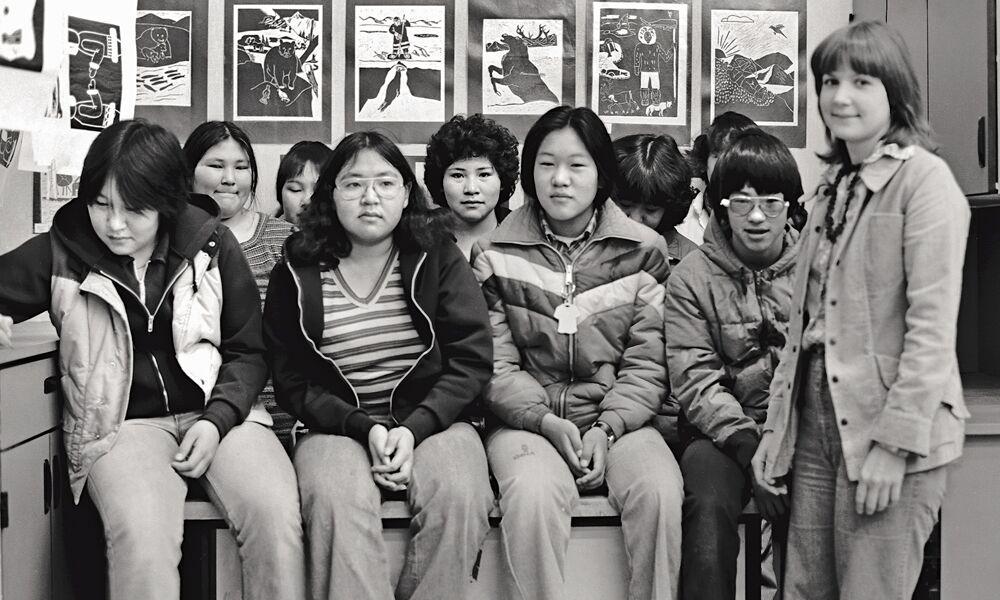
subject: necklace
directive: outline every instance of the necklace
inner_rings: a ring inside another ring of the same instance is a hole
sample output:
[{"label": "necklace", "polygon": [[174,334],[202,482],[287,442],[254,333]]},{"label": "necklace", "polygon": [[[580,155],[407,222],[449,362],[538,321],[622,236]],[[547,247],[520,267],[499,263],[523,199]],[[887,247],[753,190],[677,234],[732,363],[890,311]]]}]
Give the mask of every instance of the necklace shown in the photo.
[{"label": "necklace", "polygon": [[[856,166],[848,164],[842,167],[838,174],[832,187],[827,189],[827,194],[831,196],[830,203],[824,218],[825,232],[827,238],[833,245],[845,228],[850,205],[855,196],[855,192],[860,175],[861,165]],[[853,175],[848,184],[843,210],[838,222],[834,224],[834,214],[836,210],[837,191],[843,179],[853,171]]]}]

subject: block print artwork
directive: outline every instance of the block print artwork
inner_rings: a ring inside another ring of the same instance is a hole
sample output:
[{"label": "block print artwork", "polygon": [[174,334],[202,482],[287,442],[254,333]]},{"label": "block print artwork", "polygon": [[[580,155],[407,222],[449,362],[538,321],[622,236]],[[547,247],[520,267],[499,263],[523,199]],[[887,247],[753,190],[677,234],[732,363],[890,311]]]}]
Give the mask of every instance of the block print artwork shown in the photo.
[{"label": "block print artwork", "polygon": [[122,40],[119,26],[89,19],[68,16],[69,92],[72,97],[70,109],[70,127],[76,129],[99,131],[119,121],[121,116],[123,78],[122,67]]},{"label": "block print artwork", "polygon": [[688,6],[682,4],[624,2],[596,2],[593,23],[592,97],[591,104],[607,122],[683,125],[686,117],[688,60],[687,33]]},{"label": "block print artwork", "polygon": [[136,51],[137,57],[136,104],[155,106],[191,106],[191,11],[165,11],[138,11],[136,23]]},{"label": "block print artwork", "polygon": [[322,53],[321,44],[322,5],[298,5],[255,6],[235,5],[234,9],[233,52],[234,85],[233,94],[234,120],[322,120]]},{"label": "block print artwork", "polygon": [[799,14],[795,11],[711,10],[711,34],[713,58],[710,119],[726,111],[735,111],[746,115],[762,126],[795,126],[799,124],[799,23]]},{"label": "block print artwork", "polygon": [[445,6],[376,6],[355,7],[355,121],[441,122],[445,120]]},{"label": "block print artwork", "polygon": [[559,19],[483,19],[482,100],[484,114],[542,114],[553,107],[562,104],[563,46],[563,21]]},{"label": "block print artwork", "polygon": [[9,67],[41,72],[43,65],[43,22],[44,0],[0,0],[0,67]]},{"label": "block print artwork", "polygon": [[19,131],[0,129],[0,167],[7,168],[9,167],[14,157],[20,135]]},{"label": "block print artwork", "polygon": [[56,211],[78,195],[80,176],[74,175],[54,174],[50,172],[44,172],[35,175],[34,183],[33,224],[33,233],[37,234],[49,231]]}]

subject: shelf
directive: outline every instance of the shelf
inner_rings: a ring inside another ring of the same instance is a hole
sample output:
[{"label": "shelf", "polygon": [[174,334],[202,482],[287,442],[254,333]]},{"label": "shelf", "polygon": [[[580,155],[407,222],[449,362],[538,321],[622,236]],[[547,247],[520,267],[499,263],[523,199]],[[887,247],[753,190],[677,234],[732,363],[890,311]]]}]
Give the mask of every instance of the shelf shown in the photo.
[{"label": "shelf", "polygon": [[1000,376],[991,375],[982,373],[963,373],[962,377],[965,401],[972,416],[967,422],[966,434],[970,436],[987,435],[1000,435]]},{"label": "shelf", "polygon": [[967,196],[967,197],[971,209],[995,207],[1000,206],[1000,194],[996,193],[992,193],[990,194],[982,194]]}]

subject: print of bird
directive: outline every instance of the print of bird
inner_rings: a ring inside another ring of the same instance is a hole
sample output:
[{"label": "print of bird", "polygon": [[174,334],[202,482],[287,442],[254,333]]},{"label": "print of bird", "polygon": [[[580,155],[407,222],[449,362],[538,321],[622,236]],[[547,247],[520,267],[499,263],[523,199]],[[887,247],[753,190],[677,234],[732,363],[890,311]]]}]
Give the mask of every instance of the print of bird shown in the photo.
[{"label": "print of bird", "polygon": [[787,35],[783,32],[784,24],[780,24],[776,25],[772,25],[768,27],[773,31],[775,35],[780,35],[787,38]]}]

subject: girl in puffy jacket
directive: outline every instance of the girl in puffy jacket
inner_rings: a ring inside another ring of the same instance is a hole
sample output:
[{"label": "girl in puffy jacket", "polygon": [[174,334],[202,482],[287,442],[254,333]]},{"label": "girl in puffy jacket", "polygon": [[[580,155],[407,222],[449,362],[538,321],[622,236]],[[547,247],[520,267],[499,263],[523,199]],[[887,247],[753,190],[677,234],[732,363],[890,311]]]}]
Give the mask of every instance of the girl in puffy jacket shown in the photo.
[{"label": "girl in puffy jacket", "polygon": [[756,129],[738,135],[716,163],[706,194],[713,213],[703,245],[684,259],[668,280],[664,314],[668,368],[673,392],[682,406],[681,438],[684,446],[680,463],[685,485],[682,579],[684,599],[734,599],[739,545],[737,520],[752,494],[764,518],[775,520],[785,512],[787,498],[753,487],[749,468],[766,414],[770,381],[787,334],[791,299],[792,275],[797,255],[797,231],[791,225],[795,214],[804,212],[799,204],[802,188],[796,163],[784,143]]},{"label": "girl in puffy jacket", "polygon": [[525,138],[521,169],[527,202],[473,247],[472,262],[489,306],[494,346],[493,374],[483,400],[501,424],[487,438],[488,457],[500,491],[502,553],[506,569],[501,597],[515,599],[568,598],[563,578],[572,512],[581,492],[607,485],[609,500],[620,513],[629,560],[628,597],[638,599],[676,599],[680,557],[681,479],[679,469],[662,436],[648,424],[667,393],[662,317],[663,285],[669,271],[665,240],[653,230],[630,219],[610,199],[619,180],[612,143],[602,122],[590,109],[562,106],[550,110],[537,121]]},{"label": "girl in puffy jacket", "polygon": [[438,217],[429,216],[412,170],[396,145],[378,132],[356,132],[338,143],[300,220],[300,230],[287,239],[285,257],[271,273],[264,321],[278,403],[311,430],[294,448],[310,561],[310,597],[316,600],[342,598],[382,600],[394,597],[379,513],[383,494],[405,492],[412,512],[412,539],[394,595],[399,599],[467,598],[475,560],[489,527],[488,516],[493,504],[484,449],[478,434],[465,418],[490,375],[492,356],[488,312],[469,264]]},{"label": "girl in puffy jacket", "polygon": [[0,257],[0,312],[21,321],[47,309],[60,336],[59,356],[64,396],[63,427],[71,487],[77,502],[86,490],[100,514],[107,544],[109,597],[114,600],[140,598],[177,600],[180,595],[179,565],[188,480],[199,480],[235,532],[243,569],[243,586],[245,598],[301,598],[305,584],[301,520],[294,472],[288,457],[270,428],[267,413],[256,401],[267,374],[258,297],[254,279],[234,235],[220,223],[218,206],[207,195],[189,194],[190,176],[176,138],[162,127],[139,120],[118,122],[99,133],[84,159],[78,197],[57,211],[51,231]]},{"label": "girl in puffy jacket", "polygon": [[810,60],[830,148],[824,158],[829,167],[820,184],[803,238],[792,294],[792,311],[787,344],[771,384],[767,418],[753,464],[756,481],[782,494],[790,477],[791,505],[784,599],[910,598],[922,567],[924,545],[932,531],[944,496],[948,465],[962,454],[966,411],[955,350],[961,282],[970,212],[967,202],[945,162],[935,155],[921,107],[921,93],[901,36],[881,23],[859,22],[835,31],[818,45]]}]

